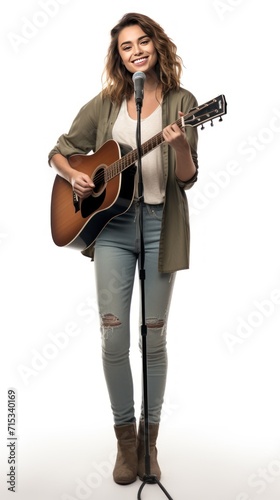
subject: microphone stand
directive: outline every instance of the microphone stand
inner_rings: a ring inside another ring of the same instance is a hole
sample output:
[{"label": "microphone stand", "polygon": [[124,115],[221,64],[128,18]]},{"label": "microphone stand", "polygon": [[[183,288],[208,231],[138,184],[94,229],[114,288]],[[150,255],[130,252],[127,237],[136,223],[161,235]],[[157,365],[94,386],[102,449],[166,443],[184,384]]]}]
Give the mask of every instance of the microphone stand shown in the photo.
[{"label": "microphone stand", "polygon": [[136,97],[137,119],[136,137],[138,156],[138,192],[140,207],[139,217],[140,233],[140,255],[139,276],[141,287],[141,304],[142,322],[141,326],[142,346],[142,358],[143,380],[143,398],[144,420],[145,457],[145,473],[143,478],[143,482],[138,492],[137,500],[141,500],[141,492],[146,484],[157,484],[169,500],[172,500],[172,498],[159,480],[156,475],[151,474],[150,465],[149,430],[149,418],[148,413],[149,409],[148,396],[148,378],[147,355],[147,328],[145,314],[145,269],[144,265],[145,257],[145,248],[143,232],[143,203],[144,199],[143,194],[142,165],[141,129],[141,117],[142,99]]}]

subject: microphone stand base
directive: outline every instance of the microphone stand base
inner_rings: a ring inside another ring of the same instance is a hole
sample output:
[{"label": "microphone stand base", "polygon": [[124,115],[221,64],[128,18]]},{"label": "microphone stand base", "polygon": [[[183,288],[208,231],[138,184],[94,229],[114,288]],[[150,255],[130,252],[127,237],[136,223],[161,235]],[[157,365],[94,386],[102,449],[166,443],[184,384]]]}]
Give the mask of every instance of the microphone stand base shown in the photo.
[{"label": "microphone stand base", "polygon": [[141,493],[143,489],[146,484],[156,484],[158,485],[169,500],[173,500],[172,498],[164,487],[155,475],[144,475],[143,480],[143,482],[138,492],[137,499],[137,500],[141,500]]}]

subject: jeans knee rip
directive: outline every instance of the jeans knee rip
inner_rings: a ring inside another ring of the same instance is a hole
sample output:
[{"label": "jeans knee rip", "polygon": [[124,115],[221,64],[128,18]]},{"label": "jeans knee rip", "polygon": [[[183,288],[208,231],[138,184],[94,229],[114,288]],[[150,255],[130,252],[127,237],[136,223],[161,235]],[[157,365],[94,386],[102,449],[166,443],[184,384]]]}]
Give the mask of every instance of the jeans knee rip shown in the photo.
[{"label": "jeans knee rip", "polygon": [[114,329],[115,328],[121,325],[121,322],[118,317],[111,313],[107,313],[101,316],[101,329],[103,336],[104,340],[106,339],[108,340]]},{"label": "jeans knee rip", "polygon": [[111,313],[108,313],[101,316],[102,323],[102,327],[106,328],[107,327],[114,327],[122,325],[118,317]]},{"label": "jeans knee rip", "polygon": [[148,320],[147,318],[146,324],[147,328],[151,330],[160,330],[162,336],[164,334],[165,330],[165,321],[161,319],[155,318],[149,318]]}]

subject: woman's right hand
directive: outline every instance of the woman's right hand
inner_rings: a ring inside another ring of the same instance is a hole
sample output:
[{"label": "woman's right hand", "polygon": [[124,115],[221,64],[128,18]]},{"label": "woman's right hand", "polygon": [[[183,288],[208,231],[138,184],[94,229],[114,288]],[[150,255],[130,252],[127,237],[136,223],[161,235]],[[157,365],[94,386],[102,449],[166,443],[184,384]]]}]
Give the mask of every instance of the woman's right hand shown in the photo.
[{"label": "woman's right hand", "polygon": [[80,199],[82,200],[88,197],[92,194],[93,189],[95,186],[91,178],[86,174],[81,172],[75,171],[74,171],[71,177],[71,183],[73,190]]},{"label": "woman's right hand", "polygon": [[82,200],[88,197],[92,194],[92,191],[95,186],[91,178],[86,174],[82,172],[78,171],[71,167],[66,157],[65,157],[59,153],[53,155],[50,161],[50,165],[56,170],[58,174],[70,183],[74,191],[78,197]]}]

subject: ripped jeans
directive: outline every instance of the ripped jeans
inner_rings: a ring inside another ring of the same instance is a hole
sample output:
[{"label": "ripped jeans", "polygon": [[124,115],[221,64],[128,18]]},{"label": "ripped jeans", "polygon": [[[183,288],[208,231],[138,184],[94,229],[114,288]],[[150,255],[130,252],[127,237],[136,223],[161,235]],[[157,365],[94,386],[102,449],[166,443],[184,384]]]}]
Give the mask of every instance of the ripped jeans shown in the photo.
[{"label": "ripped jeans", "polygon": [[[133,381],[130,363],[130,309],[137,264],[140,253],[140,234],[139,221],[140,207],[138,202],[134,202],[128,211],[115,219],[111,220],[96,240],[94,260],[98,302],[101,326],[102,340],[102,357],[105,377],[115,424],[120,425],[131,421],[135,418]],[[150,423],[159,423],[166,385],[167,365],[166,331],[169,309],[175,277],[175,273],[171,274],[158,272],[158,253],[163,205],[151,205],[143,204],[143,230],[145,249],[144,259],[145,278],[144,282],[145,296],[145,321],[147,328],[147,354],[149,419]],[[142,320],[142,310],[140,305],[139,347],[141,352],[142,338],[141,330]],[[140,417],[144,418],[143,402]],[[138,298],[141,302],[141,291]]]}]

